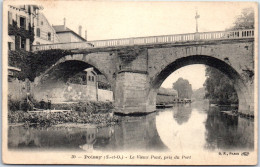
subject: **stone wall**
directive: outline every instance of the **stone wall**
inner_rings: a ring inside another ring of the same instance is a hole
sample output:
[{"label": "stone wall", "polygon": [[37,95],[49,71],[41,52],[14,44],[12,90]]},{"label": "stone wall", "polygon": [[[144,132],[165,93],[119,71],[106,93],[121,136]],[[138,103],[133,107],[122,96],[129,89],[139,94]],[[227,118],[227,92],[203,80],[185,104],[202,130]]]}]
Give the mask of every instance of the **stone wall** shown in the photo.
[{"label": "stone wall", "polygon": [[28,83],[30,88],[31,83],[28,81],[23,81],[16,79],[14,79],[10,82],[8,82],[8,95],[10,99],[15,100],[21,100],[25,98],[26,98],[27,94],[27,91],[31,92],[30,91],[29,89],[28,91]]}]

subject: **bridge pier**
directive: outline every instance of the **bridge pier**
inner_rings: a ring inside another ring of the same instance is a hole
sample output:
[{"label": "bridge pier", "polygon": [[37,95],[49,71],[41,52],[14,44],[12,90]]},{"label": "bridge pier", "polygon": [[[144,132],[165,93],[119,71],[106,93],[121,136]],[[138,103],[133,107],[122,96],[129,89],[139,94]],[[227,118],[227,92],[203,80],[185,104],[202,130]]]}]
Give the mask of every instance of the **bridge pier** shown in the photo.
[{"label": "bridge pier", "polygon": [[124,114],[143,113],[147,113],[151,112],[155,110],[155,106],[147,104],[147,97],[149,89],[148,81],[148,77],[146,73],[124,72],[119,72],[116,79],[115,98],[115,104],[116,112],[118,112]]}]

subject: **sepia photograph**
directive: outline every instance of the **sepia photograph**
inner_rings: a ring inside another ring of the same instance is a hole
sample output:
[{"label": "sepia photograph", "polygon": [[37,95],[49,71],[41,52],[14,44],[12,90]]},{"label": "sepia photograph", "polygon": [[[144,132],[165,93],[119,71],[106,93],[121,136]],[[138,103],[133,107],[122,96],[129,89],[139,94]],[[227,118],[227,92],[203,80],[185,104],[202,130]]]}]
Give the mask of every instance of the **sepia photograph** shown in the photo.
[{"label": "sepia photograph", "polygon": [[46,0],[3,0],[2,63],[2,164],[77,164],[100,165],[256,165],[258,150],[258,49],[258,2],[216,2],[138,1]]}]

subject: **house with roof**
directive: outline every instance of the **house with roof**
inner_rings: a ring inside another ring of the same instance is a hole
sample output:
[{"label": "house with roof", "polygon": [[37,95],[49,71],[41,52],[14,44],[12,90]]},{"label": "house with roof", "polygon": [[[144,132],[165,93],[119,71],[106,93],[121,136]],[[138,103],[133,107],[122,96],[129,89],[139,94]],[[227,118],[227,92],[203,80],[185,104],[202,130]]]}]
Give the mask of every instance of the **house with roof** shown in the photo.
[{"label": "house with roof", "polygon": [[36,17],[35,18],[35,22],[34,20],[35,25],[35,29],[34,35],[35,33],[35,38],[33,44],[33,45],[48,44],[56,43],[60,43],[60,41],[58,37],[54,28],[50,24],[47,19],[44,15],[43,13],[38,13]]},{"label": "house with roof", "polygon": [[57,35],[60,40],[60,43],[64,43],[77,42],[86,42],[87,40],[87,31],[85,31],[85,38],[82,37],[82,26],[79,26],[79,30],[78,34],[72,30],[67,27],[66,26],[66,20],[64,17],[64,24],[62,25],[57,25],[53,26],[54,30],[55,30]]}]

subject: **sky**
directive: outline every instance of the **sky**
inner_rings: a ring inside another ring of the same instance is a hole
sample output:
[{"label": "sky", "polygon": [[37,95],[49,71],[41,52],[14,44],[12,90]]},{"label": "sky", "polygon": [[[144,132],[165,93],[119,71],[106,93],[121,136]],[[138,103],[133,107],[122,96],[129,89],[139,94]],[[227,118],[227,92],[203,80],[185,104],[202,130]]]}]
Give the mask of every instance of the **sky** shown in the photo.
[{"label": "sky", "polygon": [[181,77],[188,80],[191,85],[192,83],[192,89],[194,90],[203,87],[203,85],[205,81],[206,78],[205,73],[205,65],[199,64],[195,64],[197,65],[189,65],[181,68],[175,71],[169,76],[166,79],[162,84],[161,87],[168,88],[172,88],[173,83],[175,82]]},{"label": "sky", "polygon": [[[88,38],[89,41],[94,40],[111,39],[135,37],[177,34],[188,33],[194,33],[196,28],[195,14],[197,10],[200,17],[198,21],[199,28],[199,32],[214,31],[222,31],[231,26],[235,19],[235,17],[241,13],[242,8],[248,7],[252,5],[252,3],[244,2],[223,2],[219,3],[215,2],[146,2],[112,1],[108,2],[104,1],[75,1],[71,2],[59,1],[41,1],[44,8],[42,11],[52,25],[63,25],[63,19],[66,18],[66,26],[78,33],[78,25],[82,26],[83,37],[85,36],[84,32],[87,30]],[[166,88],[172,88],[172,83],[176,81],[179,77],[183,77],[184,79],[188,79],[191,84],[193,89],[197,89],[203,86],[205,79],[205,65],[190,65],[182,68],[176,71],[165,80],[162,86]]]}]

